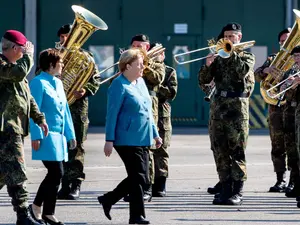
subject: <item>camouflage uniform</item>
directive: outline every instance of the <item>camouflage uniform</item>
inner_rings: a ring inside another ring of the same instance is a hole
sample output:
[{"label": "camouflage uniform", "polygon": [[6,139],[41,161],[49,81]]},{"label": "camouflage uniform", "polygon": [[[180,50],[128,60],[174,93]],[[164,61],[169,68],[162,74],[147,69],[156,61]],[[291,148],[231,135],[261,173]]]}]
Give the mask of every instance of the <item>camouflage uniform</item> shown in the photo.
[{"label": "camouflage uniform", "polygon": [[[163,82],[165,75],[165,67],[164,63],[152,61],[150,61],[149,66],[148,66],[144,69],[143,76],[150,95],[151,96],[152,104],[152,110],[154,121],[157,126],[158,123],[158,100],[157,93],[159,89],[159,85]],[[153,184],[154,182],[155,172],[154,159],[153,154],[150,150],[149,157],[150,157],[149,162],[149,175],[150,183]],[[156,148],[152,146],[151,149],[153,150]]]},{"label": "camouflage uniform", "polygon": [[175,69],[168,66],[164,66],[166,71],[164,81],[159,85],[158,96],[159,103],[158,104],[158,113],[159,117],[158,122],[159,134],[162,139],[163,143],[161,147],[153,152],[154,153],[155,169],[155,180],[159,177],[168,177],[169,170],[168,169],[168,163],[169,155],[167,149],[170,144],[172,130],[171,117],[171,106],[167,100],[172,100],[176,97],[178,84],[177,81],[177,77]]},{"label": "camouflage uniform", "polygon": [[[208,130],[210,142],[211,146],[210,147],[213,153],[214,160],[216,165],[217,165],[215,151],[214,152],[213,142],[212,125],[211,127],[212,120],[211,113],[212,103],[214,96],[214,94],[213,94],[210,99],[210,103],[209,101],[210,106],[208,124]],[[212,87],[210,87],[205,84],[201,84],[200,80],[201,72],[200,74],[201,69],[198,74],[198,83],[200,88],[206,95],[206,96],[210,95],[211,91],[212,91]],[[219,181],[214,187],[208,187],[207,192],[211,194],[215,194],[220,192],[221,185]]]},{"label": "camouflage uniform", "polygon": [[[275,105],[269,105],[268,110],[269,115],[268,119],[270,135],[272,147],[271,153],[271,157],[273,162],[274,170],[277,174],[277,180],[281,180],[284,178],[284,174],[286,170],[286,153],[284,141],[284,132],[283,113],[284,107],[279,107]],[[255,74],[255,80],[260,83],[268,75],[263,72],[265,68],[269,67],[271,63],[274,59],[276,55],[272,53],[268,58],[264,64],[260,67],[256,69]]]},{"label": "camouflage uniform", "polygon": [[[205,64],[201,69],[199,76],[201,85],[209,83],[214,79],[216,86],[216,93],[211,104],[211,128],[214,154],[220,181],[222,184],[222,190],[220,196],[214,200],[213,204],[226,204],[229,198],[236,195],[241,195],[243,184],[247,177],[245,153],[249,130],[249,97],[252,93],[254,86],[254,81],[253,68],[255,59],[253,54],[244,51],[239,53],[233,52],[232,56],[226,59],[222,58],[218,56],[208,68]],[[233,183],[233,191],[232,188],[232,181]]]},{"label": "camouflage uniform", "polygon": [[1,93],[0,100],[1,104],[0,111],[1,115],[0,138],[0,189],[6,184],[9,195],[12,199],[12,204],[18,215],[22,214],[27,212],[29,195],[26,189],[25,182],[27,179],[25,167],[25,162],[23,142],[23,138],[28,135],[29,129],[29,118],[32,118],[35,123],[38,124],[45,123],[45,117],[39,110],[37,105],[34,99],[31,95],[26,77],[33,65],[33,58],[26,54],[14,64],[10,63],[4,55],[0,54],[0,87]]},{"label": "camouflage uniform", "polygon": [[[298,165],[299,157],[297,149],[297,142],[295,118],[295,111],[297,106],[296,91],[293,89],[291,89],[285,93],[285,97],[286,103],[283,107],[284,134],[284,139],[285,149],[287,153],[287,165],[289,170],[291,171],[289,184],[285,194],[289,195],[288,192],[291,192],[297,182],[299,187],[299,169]],[[294,66],[284,74],[283,80],[286,79],[290,76],[298,72],[300,68]],[[283,90],[284,89],[292,84],[289,80],[282,85]],[[292,197],[297,197],[295,196],[289,196]]]},{"label": "camouflage uniform", "polygon": [[85,151],[83,143],[87,138],[87,134],[89,122],[88,113],[88,97],[95,95],[98,90],[100,86],[100,75],[93,76],[99,72],[95,64],[95,71],[93,73],[94,75],[92,76],[84,87],[86,91],[85,95],[81,98],[76,100],[71,106],[70,104],[70,109],[74,126],[77,144],[76,148],[72,150],[69,150],[69,161],[64,163],[64,170],[65,172],[62,181],[64,183],[72,183],[73,188],[72,189],[76,188],[80,188],[81,182],[85,179],[84,166],[84,159]]}]

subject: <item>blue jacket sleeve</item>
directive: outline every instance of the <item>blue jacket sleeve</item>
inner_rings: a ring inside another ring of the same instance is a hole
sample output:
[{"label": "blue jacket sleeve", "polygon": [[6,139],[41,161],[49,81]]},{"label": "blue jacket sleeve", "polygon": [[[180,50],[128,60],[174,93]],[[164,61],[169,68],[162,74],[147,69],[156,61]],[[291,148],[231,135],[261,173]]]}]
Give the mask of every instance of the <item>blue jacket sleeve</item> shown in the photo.
[{"label": "blue jacket sleeve", "polygon": [[115,139],[115,130],[116,128],[118,115],[121,107],[123,103],[125,92],[125,90],[123,86],[119,80],[114,80],[108,90],[107,105],[106,127],[106,141],[112,141],[112,143]]},{"label": "blue jacket sleeve", "polygon": [[75,134],[74,126],[73,123],[72,118],[69,107],[67,100],[66,102],[65,111],[64,120],[65,118],[64,134],[67,140],[67,142],[73,139],[76,139]]},{"label": "blue jacket sleeve", "polygon": [[[37,79],[33,79],[30,83],[30,88],[31,94],[35,100],[38,107],[40,111],[43,103],[43,95],[44,89],[43,85],[41,81]],[[34,140],[38,140],[43,139],[44,136],[43,135],[42,129],[36,124],[34,122],[31,118],[30,120],[30,127],[31,139]]]}]

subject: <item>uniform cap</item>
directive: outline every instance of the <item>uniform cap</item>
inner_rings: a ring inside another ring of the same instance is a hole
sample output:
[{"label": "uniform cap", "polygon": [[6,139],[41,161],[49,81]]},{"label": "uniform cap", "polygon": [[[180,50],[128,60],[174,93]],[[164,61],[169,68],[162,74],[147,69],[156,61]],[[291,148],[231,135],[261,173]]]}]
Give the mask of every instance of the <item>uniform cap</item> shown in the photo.
[{"label": "uniform cap", "polygon": [[64,26],[60,27],[57,33],[57,35],[59,38],[61,34],[68,34],[70,31],[72,27],[72,25],[70,24],[65,24],[67,25],[62,25]]},{"label": "uniform cap", "polygon": [[148,36],[144,34],[139,34],[135,35],[134,37],[132,37],[131,41],[130,45],[131,44],[135,41],[144,42],[148,42],[149,44],[150,41]]},{"label": "uniform cap", "polygon": [[25,46],[25,45],[27,41],[27,39],[24,34],[16,30],[7,30],[3,36],[3,38],[4,38],[16,44],[21,46]]},{"label": "uniform cap", "polygon": [[241,31],[242,29],[241,25],[237,23],[233,22],[234,23],[229,23],[223,27],[222,32],[223,30],[222,34],[223,33],[226,31]]}]

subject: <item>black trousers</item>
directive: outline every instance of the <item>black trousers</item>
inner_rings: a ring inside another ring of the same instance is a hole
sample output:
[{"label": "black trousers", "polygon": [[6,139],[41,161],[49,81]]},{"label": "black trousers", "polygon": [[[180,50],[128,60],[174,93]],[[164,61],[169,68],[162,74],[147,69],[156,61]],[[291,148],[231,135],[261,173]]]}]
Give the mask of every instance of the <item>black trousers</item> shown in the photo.
[{"label": "black trousers", "polygon": [[63,169],[63,164],[62,162],[54,161],[42,161],[45,167],[47,168],[48,172],[46,176],[39,187],[38,191],[33,203],[38,206],[41,207],[44,202],[43,209],[43,214],[46,215],[54,215],[55,213],[55,208],[58,189],[63,175],[64,170]]},{"label": "black trousers", "polygon": [[145,217],[144,202],[143,197],[144,193],[143,191],[147,184],[149,184],[149,152],[148,147],[126,146],[114,146],[119,155],[124,163],[128,176],[122,181],[118,185],[114,190],[105,194],[104,197],[105,201],[112,205],[118,202],[120,199],[129,194],[130,198],[130,218],[133,219],[138,218],[141,216]]}]

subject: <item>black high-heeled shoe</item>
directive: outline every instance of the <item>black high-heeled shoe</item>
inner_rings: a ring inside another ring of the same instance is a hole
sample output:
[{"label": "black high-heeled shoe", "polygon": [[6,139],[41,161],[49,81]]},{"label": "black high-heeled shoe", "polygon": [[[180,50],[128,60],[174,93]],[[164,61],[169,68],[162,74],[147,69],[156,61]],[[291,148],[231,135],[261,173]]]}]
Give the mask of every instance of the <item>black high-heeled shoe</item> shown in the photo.
[{"label": "black high-heeled shoe", "polygon": [[48,224],[51,225],[65,225],[65,224],[61,222],[62,221],[56,222],[51,220],[47,217],[44,215],[42,215],[43,220]]},{"label": "black high-heeled shoe", "polygon": [[47,224],[43,221],[45,220],[39,219],[37,219],[34,214],[32,206],[32,204],[30,204],[28,208],[29,208],[29,211],[32,218],[37,222],[42,225],[46,225]]},{"label": "black high-heeled shoe", "polygon": [[143,217],[141,216],[137,218],[130,218],[129,220],[129,224],[150,224],[150,221],[147,220]]},{"label": "black high-heeled shoe", "polygon": [[112,205],[107,203],[104,198],[104,196],[99,196],[98,198],[98,202],[102,205],[104,212],[105,216],[110,220],[112,219],[110,215],[110,212]]}]

